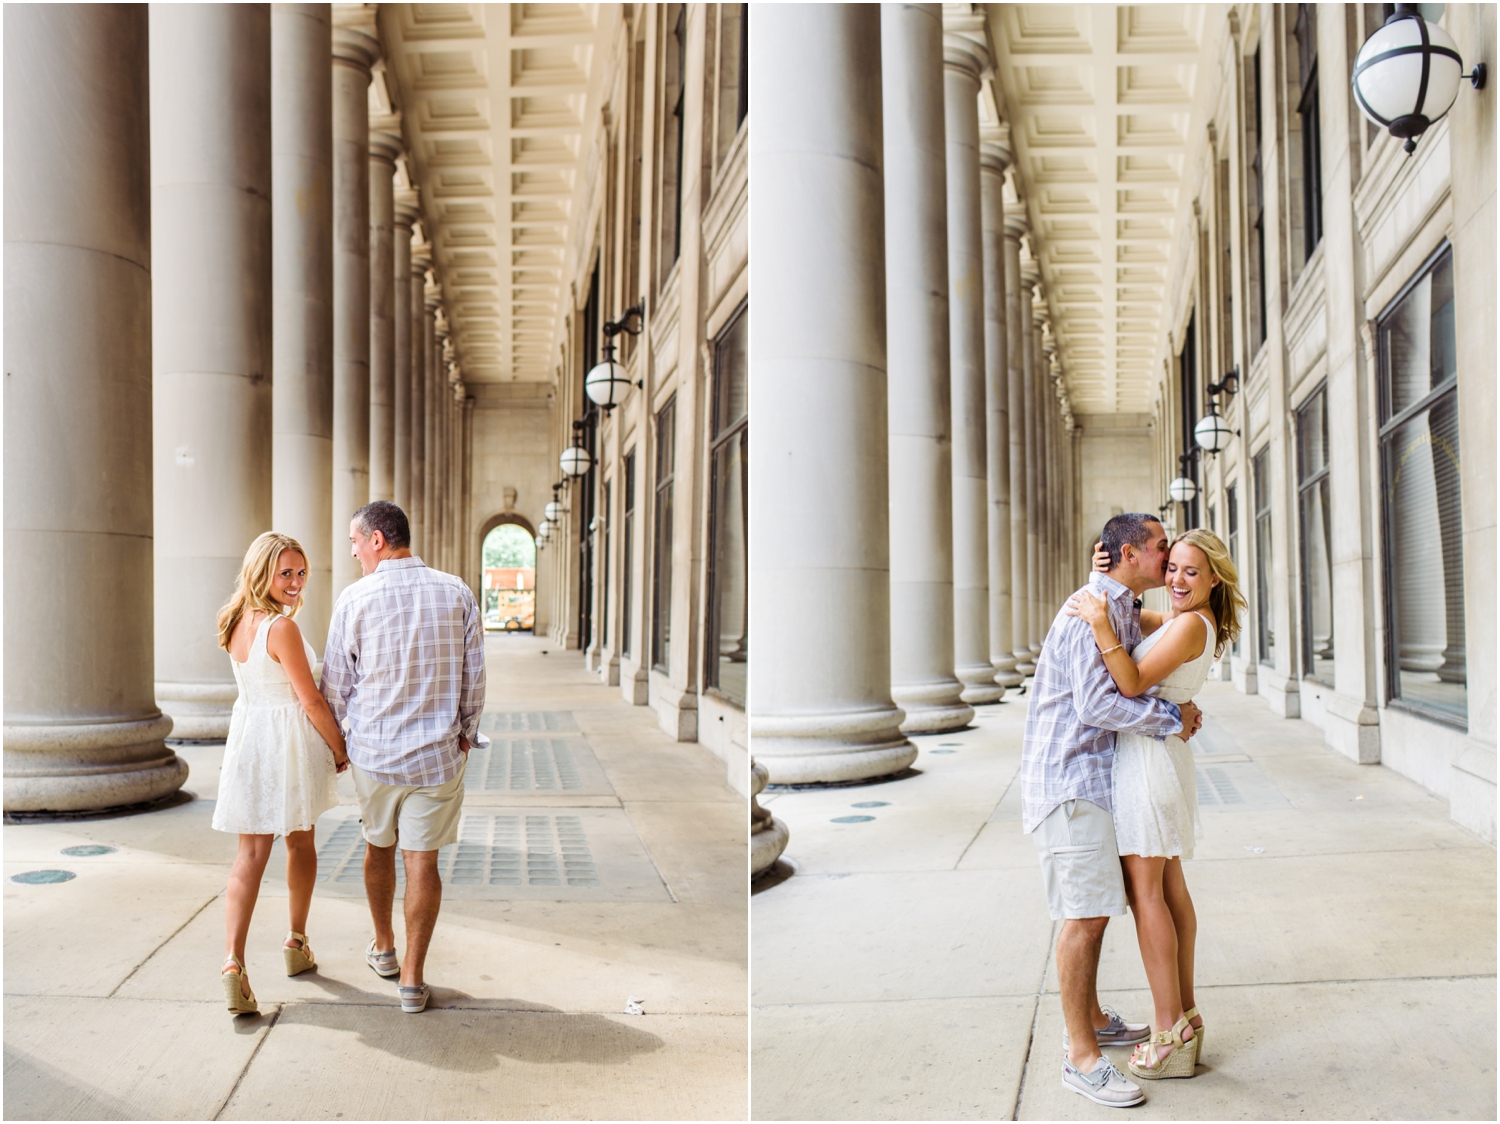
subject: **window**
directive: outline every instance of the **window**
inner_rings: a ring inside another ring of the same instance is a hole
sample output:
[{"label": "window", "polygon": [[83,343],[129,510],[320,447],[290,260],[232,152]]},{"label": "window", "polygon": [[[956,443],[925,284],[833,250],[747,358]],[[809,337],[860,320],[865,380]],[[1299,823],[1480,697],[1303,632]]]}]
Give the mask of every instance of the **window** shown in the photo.
[{"label": "window", "polygon": [[[1237,483],[1230,483],[1225,490],[1225,509],[1226,515],[1227,545],[1231,558],[1242,575],[1240,543],[1238,499]],[[1237,635],[1233,645],[1233,654],[1237,656],[1242,654],[1241,639],[1242,633]]]},{"label": "window", "polygon": [[662,96],[664,111],[664,123],[661,138],[661,183],[659,209],[661,217],[661,277],[663,282],[680,256],[683,155],[685,135],[685,21],[687,8],[686,4],[668,4],[663,8],[666,31],[663,46]]},{"label": "window", "polygon": [[747,62],[748,40],[748,4],[732,5],[718,5],[719,21],[718,73],[716,119],[715,166],[722,163],[748,113],[748,67]]},{"label": "window", "polygon": [[611,504],[613,485],[613,481],[605,481],[604,486],[602,510],[604,514],[601,549],[601,572],[600,642],[601,646],[607,646],[610,642],[609,594],[610,572],[610,526],[613,516]]},{"label": "window", "polygon": [[[1182,433],[1181,452],[1190,458],[1180,462],[1181,474],[1197,484],[1199,475],[1194,428],[1198,420],[1197,346],[1196,311],[1190,317],[1186,330],[1180,360],[1180,402]],[[1199,500],[1196,494],[1194,499],[1183,504],[1184,528],[1199,527]]]},{"label": "window", "polygon": [[1310,258],[1321,239],[1322,229],[1321,202],[1321,172],[1319,106],[1317,58],[1316,4],[1299,4],[1297,8],[1297,20],[1294,33],[1297,45],[1300,98],[1297,111],[1299,119],[1301,146],[1301,179],[1303,214],[1303,260]]},{"label": "window", "polygon": [[1334,639],[1329,492],[1328,425],[1325,386],[1312,395],[1297,412],[1298,507],[1301,548],[1303,666],[1306,674],[1332,686],[1334,674]]},{"label": "window", "polygon": [[1386,552],[1389,689],[1391,698],[1467,726],[1467,705],[1454,306],[1451,250],[1446,245],[1418,278],[1380,319],[1378,333],[1382,424],[1380,430]]},{"label": "window", "polygon": [[665,672],[670,668],[670,647],[673,508],[673,485],[675,461],[675,396],[658,412],[656,422],[657,452],[652,564],[653,570],[652,627],[652,667]]},{"label": "window", "polygon": [[1250,327],[1251,356],[1256,355],[1266,339],[1266,254],[1263,161],[1261,51],[1257,49],[1252,62],[1252,112],[1248,115],[1253,122],[1247,204],[1254,233],[1254,245],[1247,269],[1250,274],[1247,287],[1251,294],[1250,308],[1256,315]]},{"label": "window", "polygon": [[628,658],[634,651],[632,621],[633,595],[633,544],[634,540],[636,455],[633,447],[623,458],[623,510],[621,543],[622,557],[622,602],[621,653]]},{"label": "window", "polygon": [[748,657],[747,504],[748,423],[747,377],[748,373],[748,318],[743,306],[715,341],[712,441],[710,456],[710,557],[705,684],[743,706],[746,699]]},{"label": "window", "polygon": [[1275,665],[1275,640],[1271,597],[1272,591],[1272,550],[1271,487],[1269,467],[1269,446],[1254,457],[1252,464],[1253,501],[1255,505],[1255,529],[1258,642],[1258,658],[1260,663]]}]

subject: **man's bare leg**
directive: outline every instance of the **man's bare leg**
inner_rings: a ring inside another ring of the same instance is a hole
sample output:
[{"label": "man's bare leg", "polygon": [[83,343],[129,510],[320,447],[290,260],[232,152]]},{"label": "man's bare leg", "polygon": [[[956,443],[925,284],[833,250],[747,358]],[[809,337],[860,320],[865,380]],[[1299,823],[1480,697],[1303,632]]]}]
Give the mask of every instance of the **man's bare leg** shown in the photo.
[{"label": "man's bare leg", "polygon": [[406,874],[406,890],[404,902],[406,945],[400,980],[401,986],[414,987],[424,983],[425,958],[441,905],[442,885],[437,866],[438,851],[402,851]]},{"label": "man's bare leg", "polygon": [[1099,1010],[1096,991],[1097,973],[1103,937],[1109,918],[1065,919],[1059,935],[1056,954],[1063,1011],[1069,1038],[1069,1061],[1083,1073],[1091,1072],[1100,1056],[1095,1033],[1095,1016]]},{"label": "man's bare leg", "polygon": [[368,902],[375,931],[375,949],[381,952],[395,950],[395,940],[392,925],[392,912],[396,881],[394,861],[396,846],[380,847],[367,843],[363,870]]}]

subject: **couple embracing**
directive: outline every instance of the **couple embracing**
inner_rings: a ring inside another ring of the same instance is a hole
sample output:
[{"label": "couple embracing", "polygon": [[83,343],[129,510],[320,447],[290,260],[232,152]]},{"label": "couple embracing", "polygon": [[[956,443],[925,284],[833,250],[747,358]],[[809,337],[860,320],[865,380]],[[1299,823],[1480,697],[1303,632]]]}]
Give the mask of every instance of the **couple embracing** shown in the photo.
[{"label": "couple embracing", "polygon": [[[1121,1073],[1098,1047],[1135,1045],[1128,1069],[1139,1080],[1193,1076],[1204,1045],[1204,1024],[1193,999],[1193,971],[1196,918],[1182,870],[1199,830],[1194,767],[1188,741],[1201,725],[1202,714],[1192,702],[1213,661],[1238,634],[1242,599],[1235,567],[1222,541],[1208,530],[1191,530],[1169,545],[1162,523],[1151,515],[1122,513],[1106,523],[1089,586],[1073,595],[1054,622],[1038,659],[1027,718],[1021,774],[1024,828],[1036,841],[1051,917],[1062,922],[1056,955],[1065,1026],[1062,1086],[1106,1107],[1129,1107],[1145,1100],[1141,1086]],[[1155,1008],[1151,1025],[1131,1022],[1098,1002],[1096,973],[1108,918],[1124,915],[1129,905]],[[1139,608],[1141,594],[1167,585],[1171,609],[1163,615]]]},{"label": "couple embracing", "polygon": [[[262,877],[276,836],[286,839],[290,929],[281,949],[288,977],[317,967],[305,930],[318,869],[314,829],[319,815],[337,805],[336,774],[352,768],[366,845],[363,873],[374,930],[365,958],[377,975],[398,979],[400,1009],[413,1014],[426,1007],[425,959],[442,900],[437,851],[457,838],[468,749],[489,744],[478,729],[485,693],[483,634],[476,598],[460,578],[430,569],[410,552],[409,520],[396,504],[377,500],[354,513],[350,528],[351,554],[360,562],[363,578],[342,591],[332,614],[320,685],[313,672],[315,655],[294,620],[307,579],[306,551],[290,536],[267,531],[250,544],[233,594],[218,615],[218,640],[231,658],[239,692],[232,714],[212,827],[240,836],[226,894],[226,960],[220,973],[229,1010],[235,1016],[259,1011],[245,965],[245,944]],[[392,923],[397,843],[405,868],[405,957],[398,960]]]}]

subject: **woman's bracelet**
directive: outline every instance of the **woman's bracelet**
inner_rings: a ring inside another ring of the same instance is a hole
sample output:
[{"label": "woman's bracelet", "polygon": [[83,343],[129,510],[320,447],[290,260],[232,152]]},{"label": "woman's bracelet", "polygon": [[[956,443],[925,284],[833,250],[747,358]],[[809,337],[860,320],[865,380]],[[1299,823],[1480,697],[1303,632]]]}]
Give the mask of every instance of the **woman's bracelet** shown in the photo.
[{"label": "woman's bracelet", "polygon": [[1123,644],[1117,644],[1112,647],[1105,649],[1100,653],[1101,657],[1106,656],[1111,652],[1118,649],[1123,648]]}]

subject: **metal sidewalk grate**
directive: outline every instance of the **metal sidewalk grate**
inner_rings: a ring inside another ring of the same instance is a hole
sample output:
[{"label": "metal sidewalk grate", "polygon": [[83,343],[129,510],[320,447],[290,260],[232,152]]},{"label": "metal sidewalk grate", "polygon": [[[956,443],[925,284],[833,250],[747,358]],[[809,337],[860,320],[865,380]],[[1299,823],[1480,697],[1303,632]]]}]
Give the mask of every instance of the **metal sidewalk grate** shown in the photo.
[{"label": "metal sidewalk grate", "polygon": [[465,783],[476,791],[496,792],[579,791],[586,787],[579,760],[587,754],[587,748],[564,738],[503,738],[495,737],[489,747],[478,747],[471,751]]},{"label": "metal sidewalk grate", "polygon": [[482,715],[480,725],[481,732],[493,736],[504,736],[509,733],[578,733],[578,727],[570,712],[489,712]]},{"label": "metal sidewalk grate", "polygon": [[1205,811],[1249,811],[1288,808],[1292,805],[1271,779],[1265,775],[1253,760],[1200,765],[1195,769],[1198,800],[1201,809]]}]

